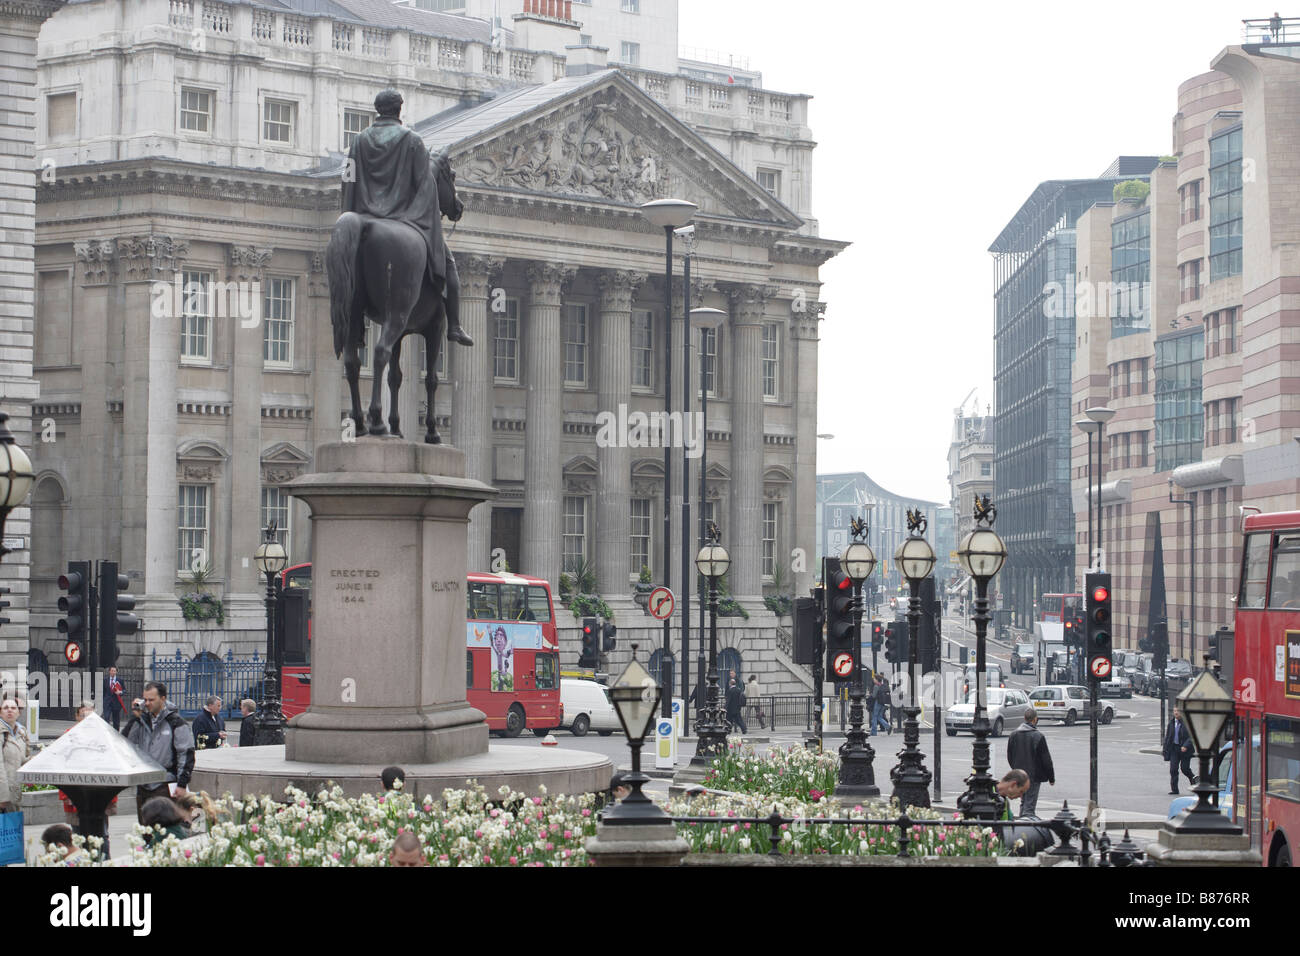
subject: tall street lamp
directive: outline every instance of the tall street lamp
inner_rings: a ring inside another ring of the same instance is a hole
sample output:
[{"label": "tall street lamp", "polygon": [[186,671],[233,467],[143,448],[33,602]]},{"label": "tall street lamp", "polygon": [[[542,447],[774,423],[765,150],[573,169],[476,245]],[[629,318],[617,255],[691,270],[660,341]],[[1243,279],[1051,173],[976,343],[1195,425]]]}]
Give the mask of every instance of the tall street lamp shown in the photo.
[{"label": "tall street lamp", "polygon": [[908,672],[910,704],[904,708],[904,749],[899,753],[900,763],[891,770],[891,779],[894,784],[893,797],[898,799],[900,806],[930,807],[930,798],[928,790],[932,777],[923,765],[924,755],[919,749],[919,733],[916,672],[921,606],[919,592],[922,581],[930,575],[936,562],[934,551],[923,536],[927,525],[926,519],[918,508],[907,510],[908,537],[901,542],[894,554],[895,560],[910,589],[908,617],[909,633]]},{"label": "tall street lamp", "polygon": [[19,445],[5,423],[9,417],[6,413],[0,413],[0,560],[11,551],[3,545],[4,526],[10,513],[26,499],[34,480],[32,465],[29,457]]},{"label": "tall street lamp", "polygon": [[868,527],[861,517],[852,519],[851,528],[852,541],[844,548],[840,561],[841,567],[852,583],[854,591],[854,623],[853,656],[854,679],[851,691],[850,726],[845,743],[839,750],[841,761],[839,778],[834,793],[837,798],[854,800],[881,795],[875,782],[873,765],[874,751],[869,744],[863,726],[864,685],[861,656],[862,620],[862,584],[872,573],[876,565],[875,554],[867,543]]},{"label": "tall street lamp", "polygon": [[701,548],[696,557],[696,569],[708,581],[710,621],[707,699],[702,701],[697,697],[697,747],[690,765],[700,768],[707,768],[713,758],[720,756],[726,752],[726,734],[719,718],[717,659],[717,581],[729,570],[730,558],[726,550],[719,542],[720,535],[715,524],[709,523],[709,542]]},{"label": "tall street lamp", "polygon": [[1088,549],[1085,564],[1085,572],[1092,567],[1094,551],[1093,546],[1093,507],[1092,452],[1093,436],[1101,430],[1101,423],[1088,418],[1083,418],[1075,421],[1075,426],[1087,436],[1086,472],[1087,478],[1086,496],[1087,508],[1087,539]]},{"label": "tall street lamp", "polygon": [[[700,464],[698,488],[698,531],[696,547],[703,547],[707,540],[705,510],[706,506],[708,398],[709,392],[714,386],[715,371],[710,360],[707,369],[705,352],[701,347],[698,351],[701,405]],[[724,310],[708,307],[688,309],[685,334],[688,357],[691,340],[692,319],[699,325],[701,337],[710,329],[716,329],[727,314]],[[705,663],[704,644],[706,596],[704,586],[697,577],[697,600],[699,612],[697,673],[696,687],[702,686],[705,678]],[[686,582],[690,571],[683,562],[683,590],[682,603],[689,619],[689,589]],[[683,646],[683,699],[690,698],[686,680],[689,671],[688,650]],[[683,497],[685,501],[689,470],[684,460]],[[689,513],[684,507],[683,516],[683,529],[689,527],[687,520]],[[690,375],[687,371],[687,407],[689,411]],[[683,552],[685,556],[686,531],[683,530]],[[686,272],[689,297],[689,259]]]},{"label": "tall street lamp", "polygon": [[1168,826],[1180,833],[1229,834],[1239,835],[1242,831],[1211,803],[1218,789],[1211,775],[1210,764],[1220,732],[1233,713],[1233,700],[1208,670],[1203,670],[1179,696],[1178,701],[1200,762],[1197,782],[1193,789],[1198,799],[1197,804],[1181,812]]},{"label": "tall street lamp", "polygon": [[1096,521],[1097,525],[1096,544],[1098,555],[1097,570],[1105,570],[1107,565],[1102,537],[1103,528],[1102,495],[1101,489],[1104,482],[1104,467],[1103,454],[1105,425],[1117,414],[1114,409],[1099,406],[1085,409],[1085,417],[1098,424],[1097,455],[1097,502]]},{"label": "tall street lamp", "polygon": [[[665,373],[665,423],[671,422],[672,366],[671,328],[673,304],[672,291],[673,269],[672,255],[674,230],[689,224],[698,205],[685,200],[668,198],[648,202],[640,205],[641,212],[652,225],[663,229],[665,237],[664,359]],[[671,444],[665,440],[664,446],[663,562],[663,584],[670,587],[671,579]],[[667,657],[671,650],[671,622],[667,617],[663,624],[663,656]]]},{"label": "tall street lamp", "polygon": [[1194,492],[1189,498],[1174,498],[1174,479],[1172,473],[1168,480],[1168,499],[1170,503],[1186,505],[1190,506],[1190,521],[1189,592],[1188,609],[1190,621],[1190,652],[1183,647],[1182,636],[1180,632],[1180,654],[1190,660],[1195,653],[1196,641],[1196,521],[1196,504]]},{"label": "tall street lamp", "polygon": [[642,786],[650,780],[641,770],[640,755],[644,740],[650,730],[661,696],[661,688],[636,658],[637,644],[633,643],[631,661],[608,692],[633,754],[631,772],[623,778],[632,791],[614,807],[601,815],[601,823],[625,825],[663,822],[666,818],[664,812],[642,792]]},{"label": "tall street lamp", "polygon": [[965,536],[958,549],[958,558],[963,568],[972,578],[976,585],[973,620],[976,628],[976,700],[973,728],[974,735],[972,775],[966,779],[968,790],[958,798],[957,804],[967,818],[994,820],[999,817],[1002,798],[995,793],[994,780],[989,772],[990,762],[988,739],[989,724],[985,707],[986,659],[986,634],[990,617],[988,607],[988,585],[1006,561],[1007,550],[1002,540],[993,529],[997,511],[986,494],[976,500],[974,512],[975,528]]},{"label": "tall street lamp", "polygon": [[274,635],[275,595],[274,579],[287,566],[287,555],[283,546],[278,540],[276,523],[272,521],[264,530],[264,538],[254,553],[257,569],[266,576],[267,647],[263,694],[254,719],[256,745],[283,745],[286,720],[281,710],[280,693],[281,662],[279,656],[279,647]]}]

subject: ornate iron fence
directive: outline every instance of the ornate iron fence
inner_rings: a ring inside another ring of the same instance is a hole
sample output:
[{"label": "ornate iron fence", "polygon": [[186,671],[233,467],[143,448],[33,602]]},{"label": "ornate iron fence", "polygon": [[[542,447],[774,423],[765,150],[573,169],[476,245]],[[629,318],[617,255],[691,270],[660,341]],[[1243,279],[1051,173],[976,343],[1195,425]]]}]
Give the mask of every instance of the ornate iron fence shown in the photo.
[{"label": "ornate iron fence", "polygon": [[150,668],[151,680],[162,682],[168,687],[168,700],[176,704],[182,717],[196,717],[209,696],[220,696],[226,717],[233,717],[239,714],[239,701],[244,698],[259,699],[266,664],[255,651],[250,658],[236,658],[233,651],[228,651],[224,659],[208,653],[187,659],[179,648],[173,656],[160,655],[155,651],[151,654]]}]

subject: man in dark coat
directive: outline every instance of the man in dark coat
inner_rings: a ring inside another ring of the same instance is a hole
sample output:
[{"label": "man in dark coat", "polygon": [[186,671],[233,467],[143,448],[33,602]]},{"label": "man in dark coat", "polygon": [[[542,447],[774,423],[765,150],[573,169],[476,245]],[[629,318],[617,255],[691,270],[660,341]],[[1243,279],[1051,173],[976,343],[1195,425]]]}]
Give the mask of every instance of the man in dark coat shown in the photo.
[{"label": "man in dark coat", "polygon": [[104,679],[104,696],[103,715],[106,721],[111,721],[115,730],[120,730],[120,725],[125,709],[123,699],[123,686],[118,676],[116,667],[110,665]]},{"label": "man in dark coat", "polygon": [[1180,770],[1192,785],[1196,781],[1191,769],[1192,745],[1190,734],[1186,726],[1180,709],[1174,708],[1173,717],[1166,728],[1162,753],[1165,760],[1169,762],[1170,782],[1170,795],[1178,795],[1178,779]]},{"label": "man in dark coat", "polygon": [[342,185],[342,209],[364,216],[404,222],[419,233],[426,247],[426,271],[432,286],[447,297],[447,339],[465,345],[474,345],[459,323],[458,286],[452,261],[443,240],[437,193],[437,184],[428,149],[419,135],[401,124],[400,115],[403,99],[395,89],[385,89],[375,98],[378,119],[358,135],[350,149]]},{"label": "man in dark coat", "polygon": [[224,729],[224,720],[220,713],[222,702],[221,697],[209,696],[203,709],[193,722],[192,731],[196,746],[201,749],[214,749],[222,745],[227,735]]},{"label": "man in dark coat", "polygon": [[255,746],[255,726],[254,715],[256,708],[256,703],[251,699],[243,699],[241,703],[241,714],[240,733],[238,747]]},{"label": "man in dark coat", "polygon": [[732,678],[726,691],[726,715],[732,725],[740,728],[740,732],[744,734],[748,732],[742,713],[745,701],[743,690],[738,681]]},{"label": "man in dark coat", "polygon": [[1054,767],[1046,740],[1040,731],[1036,729],[1038,715],[1034,707],[1027,707],[1023,716],[1023,723],[1008,737],[1007,762],[1010,768],[1024,771],[1029,777],[1029,785],[1021,798],[1020,817],[1034,815],[1040,786],[1044,780],[1054,787]]}]

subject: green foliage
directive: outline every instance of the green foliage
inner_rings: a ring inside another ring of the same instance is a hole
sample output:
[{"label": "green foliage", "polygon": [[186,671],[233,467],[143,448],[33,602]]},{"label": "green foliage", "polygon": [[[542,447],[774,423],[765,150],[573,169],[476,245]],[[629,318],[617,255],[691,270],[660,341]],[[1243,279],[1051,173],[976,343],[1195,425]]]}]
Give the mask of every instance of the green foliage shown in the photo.
[{"label": "green foliage", "polygon": [[1163,163],[1165,162],[1178,163],[1178,157],[1171,155],[1164,155],[1159,157],[1158,156],[1158,161]]},{"label": "green foliage", "polygon": [[788,616],[792,613],[793,605],[792,599],[788,596],[782,595],[777,596],[769,595],[764,598],[764,605],[775,614],[779,616]]},{"label": "green foliage", "polygon": [[571,577],[566,573],[561,573],[559,577],[559,588],[561,599],[564,600],[573,592],[573,582]]},{"label": "green foliage", "polygon": [[567,605],[577,619],[586,616],[600,616],[611,620],[613,616],[612,611],[604,600],[597,595],[585,594],[579,594],[570,596]]},{"label": "green foliage", "polygon": [[638,583],[644,585],[652,585],[653,583],[652,574],[650,569],[647,565],[643,565],[640,571],[638,579]]},{"label": "green foliage", "polygon": [[184,619],[193,621],[214,620],[219,624],[224,623],[224,606],[222,601],[213,595],[203,592],[190,592],[180,596],[179,601]]},{"label": "green foliage", "polygon": [[[718,617],[742,617],[748,621],[750,614],[732,598],[729,590],[728,575],[725,574],[719,578],[717,583],[718,599]],[[708,591],[707,579],[697,573],[697,585],[700,591],[707,595]]]},{"label": "green foliage", "polygon": [[594,566],[586,560],[581,560],[572,571],[572,582],[576,591],[583,594],[590,594],[596,592],[596,578]]},{"label": "green foliage", "polygon": [[1113,198],[1115,202],[1127,199],[1145,200],[1150,192],[1150,184],[1141,180],[1127,180],[1115,185],[1113,189]]}]

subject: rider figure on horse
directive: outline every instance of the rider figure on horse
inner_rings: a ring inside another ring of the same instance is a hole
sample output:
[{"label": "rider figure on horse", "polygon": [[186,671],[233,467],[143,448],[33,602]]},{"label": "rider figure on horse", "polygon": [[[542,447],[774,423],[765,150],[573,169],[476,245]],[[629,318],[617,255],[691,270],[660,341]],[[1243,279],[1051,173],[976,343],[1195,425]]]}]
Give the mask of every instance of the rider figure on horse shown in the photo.
[{"label": "rider figure on horse", "polygon": [[[459,279],[454,259],[443,238],[437,200],[437,187],[429,153],[420,136],[399,122],[403,100],[399,92],[390,88],[378,93],[374,105],[379,119],[358,135],[349,152],[348,168],[353,175],[344,177],[342,203],[343,211],[371,217],[405,222],[420,234],[427,248],[427,273],[434,288],[443,290],[447,319],[446,339],[469,347],[475,343],[459,322]],[[454,221],[459,219],[462,209],[443,211]]]}]

